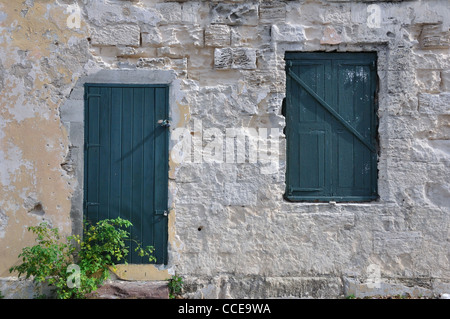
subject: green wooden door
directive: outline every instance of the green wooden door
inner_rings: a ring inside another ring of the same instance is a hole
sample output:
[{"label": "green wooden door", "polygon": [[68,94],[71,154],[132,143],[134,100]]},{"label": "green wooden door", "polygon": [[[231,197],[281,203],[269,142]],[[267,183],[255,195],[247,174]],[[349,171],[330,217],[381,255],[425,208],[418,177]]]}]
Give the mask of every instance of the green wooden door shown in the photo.
[{"label": "green wooden door", "polygon": [[[156,264],[167,264],[168,192],[168,129],[157,122],[168,118],[168,87],[161,85],[119,85],[85,84],[85,137],[84,212],[86,219],[93,222],[103,219],[120,217],[132,221],[131,236],[144,245],[151,245],[155,247]],[[135,246],[132,242],[127,262],[137,264],[148,263],[148,259],[140,257],[133,251]]]},{"label": "green wooden door", "polygon": [[376,54],[368,53],[286,53],[287,90],[286,99],[287,168],[285,197],[290,200],[321,201],[355,201],[372,200],[377,198],[376,107],[375,103],[376,85]]}]

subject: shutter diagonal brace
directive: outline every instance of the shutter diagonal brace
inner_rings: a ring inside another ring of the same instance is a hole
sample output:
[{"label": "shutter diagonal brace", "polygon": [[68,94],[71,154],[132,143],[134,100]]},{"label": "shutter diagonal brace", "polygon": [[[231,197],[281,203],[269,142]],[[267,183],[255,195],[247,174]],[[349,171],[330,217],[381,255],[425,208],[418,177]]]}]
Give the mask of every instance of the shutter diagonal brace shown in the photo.
[{"label": "shutter diagonal brace", "polygon": [[371,151],[376,154],[376,148],[369,142],[349,123],[338,113],[325,101],[318,95],[302,80],[293,72],[289,68],[288,75],[292,78],[301,86],[313,97],[333,116],[343,125],[355,136]]}]

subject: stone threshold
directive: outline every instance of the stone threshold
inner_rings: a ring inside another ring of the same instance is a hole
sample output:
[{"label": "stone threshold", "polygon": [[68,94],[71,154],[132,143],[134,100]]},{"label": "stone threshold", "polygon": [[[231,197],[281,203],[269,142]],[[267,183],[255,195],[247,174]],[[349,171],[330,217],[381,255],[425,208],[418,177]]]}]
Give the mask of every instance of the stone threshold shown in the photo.
[{"label": "stone threshold", "polygon": [[106,282],[94,292],[91,293],[86,296],[89,299],[169,299],[169,290],[167,281],[135,281],[113,280],[106,281]]}]

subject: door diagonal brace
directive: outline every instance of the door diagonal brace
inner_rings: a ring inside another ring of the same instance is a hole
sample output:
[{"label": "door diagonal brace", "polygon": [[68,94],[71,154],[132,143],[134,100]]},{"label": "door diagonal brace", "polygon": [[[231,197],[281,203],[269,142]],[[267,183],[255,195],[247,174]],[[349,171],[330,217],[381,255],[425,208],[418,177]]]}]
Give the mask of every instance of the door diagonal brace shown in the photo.
[{"label": "door diagonal brace", "polygon": [[375,153],[376,151],[375,147],[369,142],[349,123],[338,113],[325,101],[318,95],[298,76],[293,72],[289,68],[288,75],[292,78],[302,87],[313,97],[333,116],[345,127],[365,145],[369,150]]}]

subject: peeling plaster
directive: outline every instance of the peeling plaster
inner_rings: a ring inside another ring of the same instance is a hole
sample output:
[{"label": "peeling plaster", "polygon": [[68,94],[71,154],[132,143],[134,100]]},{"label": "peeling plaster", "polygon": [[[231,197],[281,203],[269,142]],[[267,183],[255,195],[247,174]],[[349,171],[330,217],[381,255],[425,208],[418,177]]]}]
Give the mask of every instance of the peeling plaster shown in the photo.
[{"label": "peeling plaster", "polygon": [[69,90],[75,74],[80,72],[88,58],[75,57],[74,54],[83,54],[79,43],[87,42],[84,37],[85,24],[78,30],[68,29],[66,22],[68,16],[65,12],[67,6],[55,1],[10,1],[7,5],[0,4],[0,87],[0,208],[0,246],[9,248],[0,252],[0,277],[8,274],[7,269],[17,261],[17,257],[23,247],[34,242],[26,230],[27,226],[35,225],[45,218],[60,229],[62,234],[71,234],[70,209],[70,198],[73,190],[70,184],[71,178],[61,167],[68,151],[68,142],[67,133],[59,121],[59,105],[63,99],[60,93],[66,86]]}]

